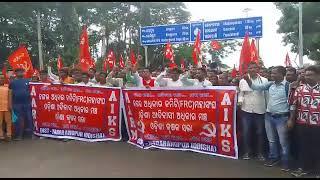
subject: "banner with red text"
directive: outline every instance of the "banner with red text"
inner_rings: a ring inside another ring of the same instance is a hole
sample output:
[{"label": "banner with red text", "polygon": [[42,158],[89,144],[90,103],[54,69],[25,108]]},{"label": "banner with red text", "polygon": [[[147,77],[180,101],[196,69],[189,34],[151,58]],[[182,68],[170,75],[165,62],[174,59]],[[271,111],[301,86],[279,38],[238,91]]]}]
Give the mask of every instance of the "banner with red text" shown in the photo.
[{"label": "banner with red text", "polygon": [[129,143],[133,144],[145,149],[153,147],[161,149],[176,150],[187,150],[237,159],[238,157],[238,152],[236,134],[236,91],[235,87],[209,87],[207,88],[187,88],[163,89],[159,88],[155,89],[145,89],[131,88],[123,90],[123,95],[126,120],[126,124],[129,136]]},{"label": "banner with red text", "polygon": [[40,136],[56,138],[62,138],[73,139],[92,142],[97,141],[104,141],[109,140],[118,141],[121,139],[120,106],[121,98],[121,89],[119,88],[88,87],[73,85],[47,84],[39,83],[30,83],[30,89],[32,109],[32,114],[35,128],[34,133]]}]

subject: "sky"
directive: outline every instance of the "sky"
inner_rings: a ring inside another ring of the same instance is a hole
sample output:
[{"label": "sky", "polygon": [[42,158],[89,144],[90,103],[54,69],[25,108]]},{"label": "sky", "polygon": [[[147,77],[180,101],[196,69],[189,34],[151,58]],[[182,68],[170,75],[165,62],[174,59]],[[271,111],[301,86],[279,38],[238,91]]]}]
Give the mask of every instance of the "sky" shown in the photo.
[{"label": "sky", "polygon": [[[296,53],[292,53],[290,50],[290,46],[285,46],[282,40],[283,34],[277,33],[278,26],[277,21],[281,18],[282,14],[276,7],[272,2],[185,2],[187,9],[191,14],[191,21],[198,21],[202,19],[205,21],[210,21],[231,19],[240,18],[246,18],[246,13],[242,10],[246,8],[252,9],[248,13],[248,17],[253,17],[262,16],[262,23],[263,33],[259,43],[260,56],[264,62],[265,66],[268,67],[278,65],[284,65],[284,62],[287,51],[294,67],[295,65],[294,60],[296,57],[296,64],[299,58]],[[241,47],[239,47],[238,51],[236,51],[227,57],[221,61],[231,67],[235,64],[237,68],[238,66],[240,55],[240,51]],[[312,63],[305,55],[304,57],[304,63]]]}]

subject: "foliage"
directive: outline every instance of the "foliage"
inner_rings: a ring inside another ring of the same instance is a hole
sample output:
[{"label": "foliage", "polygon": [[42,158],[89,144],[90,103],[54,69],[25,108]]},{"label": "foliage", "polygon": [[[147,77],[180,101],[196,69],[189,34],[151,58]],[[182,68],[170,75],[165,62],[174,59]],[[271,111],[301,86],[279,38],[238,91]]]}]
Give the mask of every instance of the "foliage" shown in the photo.
[{"label": "foliage", "polygon": [[[317,2],[303,2],[302,10],[303,14],[302,25],[303,23],[303,54],[308,56],[312,60],[317,61],[315,62],[320,62],[320,16],[319,12],[320,10],[320,4]],[[284,33],[283,43],[288,44],[292,45],[291,50],[297,53],[299,48],[299,7],[298,3],[286,2],[276,2],[275,4],[278,9],[282,11],[282,16],[278,22],[279,27],[278,30],[279,33]]]}]

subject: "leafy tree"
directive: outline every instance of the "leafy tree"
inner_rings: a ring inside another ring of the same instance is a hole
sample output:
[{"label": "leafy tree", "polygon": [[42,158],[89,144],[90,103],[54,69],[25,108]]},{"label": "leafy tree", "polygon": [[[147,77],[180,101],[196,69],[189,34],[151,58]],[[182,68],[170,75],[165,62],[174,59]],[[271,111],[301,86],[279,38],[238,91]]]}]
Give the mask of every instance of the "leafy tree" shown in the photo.
[{"label": "leafy tree", "polygon": [[[319,24],[320,16],[319,12],[320,10],[320,4],[317,2],[303,2],[303,31],[303,54],[308,56],[310,59],[315,61],[319,63],[320,61],[320,22]],[[298,13],[299,15],[299,7],[298,3],[286,2],[276,2],[275,4],[278,9],[282,11],[282,16],[278,22],[279,27],[278,30],[279,33],[284,33],[283,41],[286,45],[290,44],[292,51],[297,53],[299,48],[299,26],[298,22],[299,18]]]}]

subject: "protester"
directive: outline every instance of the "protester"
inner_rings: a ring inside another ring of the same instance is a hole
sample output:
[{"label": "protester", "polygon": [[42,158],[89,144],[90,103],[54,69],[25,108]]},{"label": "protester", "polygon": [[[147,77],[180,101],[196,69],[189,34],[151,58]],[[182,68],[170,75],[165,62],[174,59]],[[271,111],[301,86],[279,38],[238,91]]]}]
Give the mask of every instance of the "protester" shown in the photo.
[{"label": "protester", "polygon": [[[8,88],[12,90],[12,105],[13,109],[17,116],[17,120],[15,124],[15,136],[14,140],[22,140],[23,137],[31,137],[33,133],[33,122],[31,114],[31,105],[29,87],[29,79],[25,79],[24,76],[25,72],[24,69],[16,69],[15,71],[16,77],[16,79],[11,82]],[[24,127],[23,129],[23,125],[24,123]]]},{"label": "protester", "polygon": [[98,84],[100,80],[100,72],[97,71],[95,74],[95,79],[97,83]]},{"label": "protester", "polygon": [[[264,116],[266,112],[266,93],[268,92],[262,91],[252,90],[249,86],[245,79],[241,79],[239,86],[240,91],[238,99],[238,102],[241,107],[241,116],[243,139],[244,154],[242,158],[245,160],[249,160],[252,153],[253,148],[250,144],[252,137],[257,137],[257,159],[261,161],[265,160],[264,154],[265,146],[264,148],[265,141],[264,143],[265,127]],[[251,62],[248,66],[248,71],[250,80],[256,85],[266,84],[268,80],[258,74],[258,67],[255,62]]]},{"label": "protester", "polygon": [[82,73],[80,69],[78,68],[74,68],[73,71],[72,77],[74,80],[74,84],[78,84],[82,82]]},{"label": "protester", "polygon": [[69,76],[69,68],[67,67],[63,67],[59,72],[59,80],[58,82],[65,84],[72,84],[74,83],[74,79],[73,78]]},{"label": "protester", "polygon": [[293,176],[300,177],[304,176],[313,171],[319,176],[320,158],[319,159],[320,145],[320,104],[320,85],[318,79],[320,75],[320,66],[310,66],[305,69],[305,84],[301,86],[297,87],[293,97],[293,101],[290,107],[291,112],[290,114],[290,118],[288,121],[288,128],[293,128],[293,126],[296,126],[296,130],[299,138],[296,139],[299,151],[298,152],[298,162],[299,168],[292,173]]},{"label": "protester", "polygon": [[273,81],[261,84],[256,84],[252,82],[248,75],[245,75],[244,78],[252,89],[261,91],[268,90],[269,94],[267,107],[265,119],[265,127],[269,143],[269,154],[267,162],[266,161],[265,166],[271,167],[279,163],[280,159],[280,155],[278,151],[279,148],[278,143],[279,142],[281,146],[281,171],[290,171],[289,162],[289,150],[288,133],[288,129],[286,124],[288,120],[289,116],[288,94],[289,88],[289,83],[285,79],[286,69],[282,66],[277,66],[272,69],[271,74],[271,78]]},{"label": "protester", "polygon": [[78,83],[78,85],[89,86],[94,86],[95,84],[89,81],[90,79],[89,80],[90,76],[89,73],[83,72],[82,75],[82,82]]},{"label": "protester", "polygon": [[90,68],[88,72],[89,78],[89,82],[93,83],[91,84],[96,84],[97,82],[96,77],[95,79],[96,69],[92,67],[93,68]]},{"label": "protester", "polygon": [[154,78],[152,78],[150,71],[150,69],[148,68],[144,68],[141,73],[141,77],[136,70],[136,67],[133,67],[132,70],[133,76],[135,80],[137,83],[138,87],[144,87],[148,88],[153,87],[158,87],[158,84],[156,83]]},{"label": "protester", "polygon": [[47,71],[43,70],[41,71],[40,72],[40,82],[45,83],[51,83],[52,81],[48,76]]},{"label": "protester", "polygon": [[[11,141],[12,137],[12,124],[11,115],[12,103],[11,101],[12,97],[12,93],[7,84],[5,84],[5,77],[2,75],[0,75],[0,99],[1,97],[0,104],[0,141],[7,140],[7,141]],[[5,135],[3,131],[4,127],[3,126],[4,123],[2,122],[5,122],[6,136]]]},{"label": "protester", "polygon": [[[180,79],[180,75],[182,72],[181,70],[177,68],[172,68],[174,69],[165,69],[165,71],[160,74],[156,79],[156,83],[157,83],[162,87],[183,87],[183,84],[181,80]],[[168,73],[169,77],[170,78],[164,78]]]},{"label": "protester", "polygon": [[35,71],[32,75],[31,80],[33,82],[39,82],[40,78],[38,73],[36,72]]},{"label": "protester", "polygon": [[219,79],[218,82],[219,86],[229,86],[230,85],[228,77],[228,73],[223,73],[219,75]]},{"label": "protester", "polygon": [[204,67],[202,68],[197,69],[195,76],[193,76],[197,79],[188,79],[188,75],[189,76],[191,75],[187,73],[183,76],[182,75],[181,82],[186,86],[203,87],[212,86],[212,83],[206,79],[207,75],[207,72],[205,68]]},{"label": "protester", "polygon": [[286,70],[286,80],[290,83],[291,83],[297,80],[298,77],[296,69],[292,67],[288,67]]},{"label": "protester", "polygon": [[113,87],[113,84],[112,84],[108,82],[107,83],[106,77],[107,79],[107,73],[103,72],[100,72],[98,77],[99,81],[96,85],[102,87]]},{"label": "protester", "polygon": [[218,86],[219,81],[217,80],[219,80],[218,77],[214,72],[210,71],[209,71],[207,75],[208,75],[208,80],[211,82],[212,86]]}]

